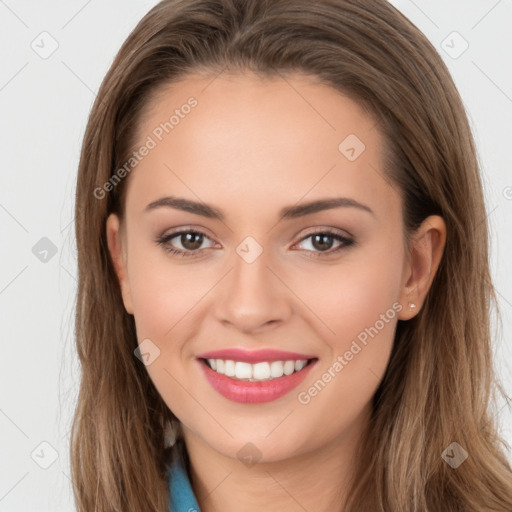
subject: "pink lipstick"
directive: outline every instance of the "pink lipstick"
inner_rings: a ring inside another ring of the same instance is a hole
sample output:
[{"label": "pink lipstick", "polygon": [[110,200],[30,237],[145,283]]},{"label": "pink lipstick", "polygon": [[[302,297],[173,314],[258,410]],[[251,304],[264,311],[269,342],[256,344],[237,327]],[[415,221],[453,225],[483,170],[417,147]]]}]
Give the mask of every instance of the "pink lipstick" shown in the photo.
[{"label": "pink lipstick", "polygon": [[273,401],[283,396],[298,386],[307,376],[318,359],[312,355],[279,351],[271,349],[259,350],[248,350],[234,348],[207,352],[199,355],[197,359],[207,380],[214,389],[224,397],[232,401],[242,403],[261,403]]}]

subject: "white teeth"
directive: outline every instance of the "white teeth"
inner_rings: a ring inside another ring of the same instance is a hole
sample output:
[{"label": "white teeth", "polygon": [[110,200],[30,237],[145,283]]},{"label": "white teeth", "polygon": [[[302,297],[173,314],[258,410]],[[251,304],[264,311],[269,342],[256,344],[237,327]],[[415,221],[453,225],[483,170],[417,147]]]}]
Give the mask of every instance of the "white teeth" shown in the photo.
[{"label": "white teeth", "polygon": [[[252,376],[249,377],[258,380],[262,380],[267,379],[272,376],[273,377],[277,377],[271,373],[272,363],[270,364],[267,362],[260,362],[252,365]],[[283,374],[277,375],[277,376],[281,376]]]},{"label": "white teeth", "polygon": [[302,370],[306,365],[309,360],[292,360],[282,361],[262,362],[251,364],[246,362],[229,360],[215,359],[208,359],[208,363],[211,368],[218,373],[241,380],[257,381],[270,380],[274,378],[278,378],[284,375],[290,375],[295,372]]},{"label": "white teeth", "polygon": [[238,379],[243,379],[252,378],[252,369],[251,364],[245,362],[241,362],[239,361],[235,363],[235,377]]},{"label": "white teeth", "polygon": [[281,361],[274,361],[270,363],[270,373],[271,377],[275,378],[282,377],[283,373],[283,365]]},{"label": "white teeth", "polygon": [[284,373],[285,375],[289,375],[293,373],[295,370],[295,361],[286,361],[284,364]]},{"label": "white teeth", "polygon": [[297,360],[299,361],[295,361],[295,371],[299,371],[305,366],[306,362],[305,361]]},{"label": "white teeth", "polygon": [[224,374],[231,377],[235,376],[235,362],[232,360],[227,360],[225,361],[224,362]]}]

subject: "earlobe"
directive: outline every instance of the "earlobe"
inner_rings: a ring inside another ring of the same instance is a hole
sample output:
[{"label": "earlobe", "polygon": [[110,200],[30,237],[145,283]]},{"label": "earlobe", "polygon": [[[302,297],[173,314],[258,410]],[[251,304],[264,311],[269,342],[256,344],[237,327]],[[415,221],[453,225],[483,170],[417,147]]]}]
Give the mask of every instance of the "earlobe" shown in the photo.
[{"label": "earlobe", "polygon": [[123,242],[119,217],[115,214],[110,214],[106,222],[106,234],[109,251],[119,284],[125,309],[129,314],[133,314],[131,295],[127,271],[127,264],[126,251]]},{"label": "earlobe", "polygon": [[413,317],[419,312],[433,281],[441,261],[446,241],[446,226],[443,218],[437,215],[433,215],[426,218],[413,236],[410,245],[410,253],[400,300],[404,307],[398,319],[407,320]]}]

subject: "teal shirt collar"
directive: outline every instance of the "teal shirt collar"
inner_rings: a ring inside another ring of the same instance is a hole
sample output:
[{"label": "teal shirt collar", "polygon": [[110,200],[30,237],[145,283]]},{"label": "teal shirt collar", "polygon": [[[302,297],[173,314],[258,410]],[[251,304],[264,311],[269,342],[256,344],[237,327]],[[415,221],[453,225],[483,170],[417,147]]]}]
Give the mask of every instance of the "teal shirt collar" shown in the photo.
[{"label": "teal shirt collar", "polygon": [[174,460],[169,469],[170,508],[170,512],[201,512],[192,488],[183,459],[178,455]]}]

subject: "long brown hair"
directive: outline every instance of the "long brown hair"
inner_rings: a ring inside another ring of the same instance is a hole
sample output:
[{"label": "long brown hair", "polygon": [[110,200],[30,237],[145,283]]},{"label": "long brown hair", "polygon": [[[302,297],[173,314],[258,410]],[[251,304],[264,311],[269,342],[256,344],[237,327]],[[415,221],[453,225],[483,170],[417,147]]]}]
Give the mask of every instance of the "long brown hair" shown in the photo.
[{"label": "long brown hair", "polygon": [[[104,186],[129,158],[145,106],[157,89],[200,69],[214,75],[225,70],[243,73],[250,70],[269,76],[295,71],[314,76],[355,100],[373,116],[387,141],[386,174],[402,193],[405,232],[410,234],[428,214],[441,214],[447,224],[447,240],[443,258],[423,308],[412,321],[399,322],[389,367],[374,398],[372,418],[362,446],[355,480],[345,507],[345,512],[512,511],[512,473],[491,412],[495,391],[501,391],[491,363],[490,315],[496,302],[489,271],[487,222],[476,150],[463,104],[445,64],[425,36],[393,6],[383,0],[163,0],[144,17],[123,44],[101,86],[89,118],[82,149],[77,181],[75,223],[78,259],[78,289],[76,309],[76,341],[82,374],[70,445],[73,487],[78,511],[161,512],[168,510],[167,468],[173,452],[165,448],[162,427],[167,420],[178,422],[152,384],[145,368],[134,355],[137,341],[133,317],[125,311],[106,241],[105,222],[111,211],[122,216],[127,176],[114,186]],[[440,454],[455,441],[470,455],[456,470],[446,463]]]}]

